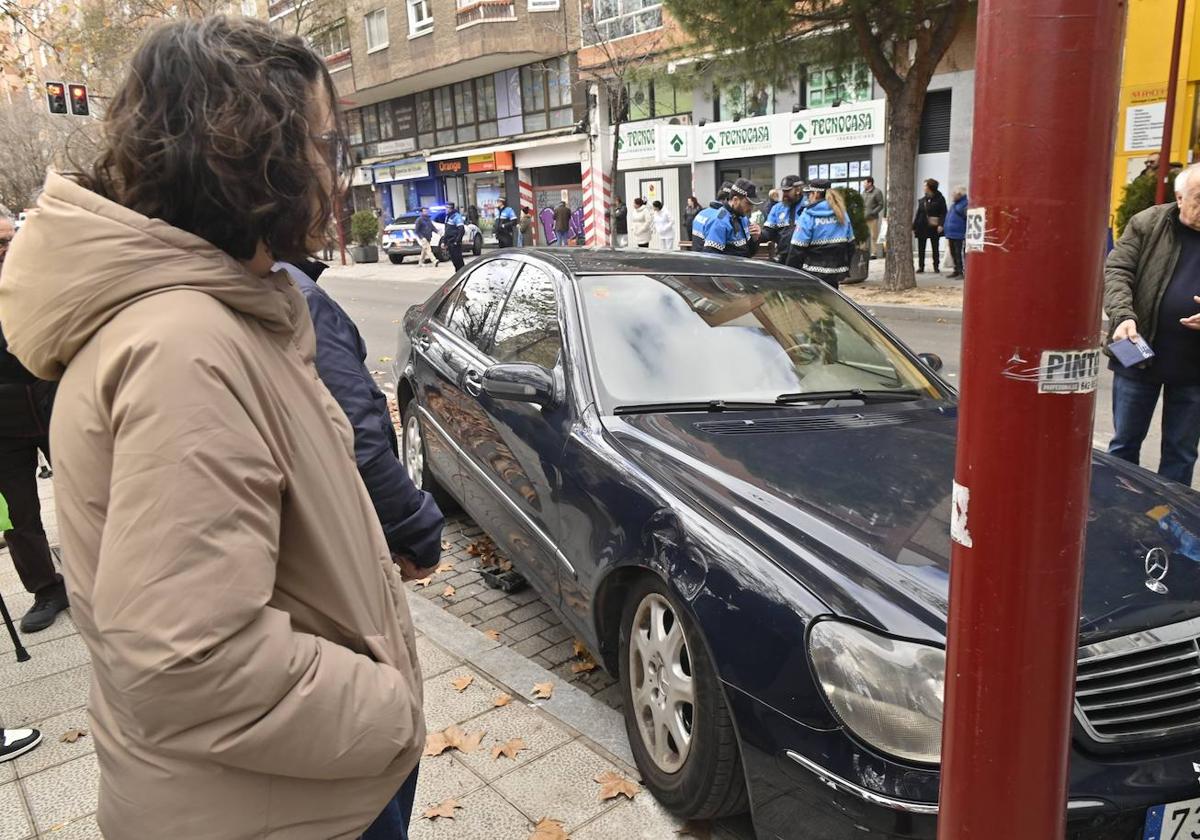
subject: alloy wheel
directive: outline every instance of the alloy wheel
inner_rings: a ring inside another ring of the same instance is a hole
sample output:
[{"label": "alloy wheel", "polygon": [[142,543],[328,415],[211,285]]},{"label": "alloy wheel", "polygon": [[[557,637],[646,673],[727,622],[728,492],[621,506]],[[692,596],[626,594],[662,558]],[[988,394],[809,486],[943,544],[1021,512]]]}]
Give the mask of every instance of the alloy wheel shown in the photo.
[{"label": "alloy wheel", "polygon": [[667,773],[676,773],[682,768],[690,753],[695,723],[695,693],[690,652],[682,625],[669,601],[658,593],[648,593],[639,604],[630,632],[628,653],[631,696],[640,735],[647,752],[659,769]]},{"label": "alloy wheel", "polygon": [[424,454],[422,437],[419,419],[414,412],[405,421],[403,440],[403,459],[406,470],[411,480],[418,490],[424,489],[422,485],[422,480],[424,464]]}]

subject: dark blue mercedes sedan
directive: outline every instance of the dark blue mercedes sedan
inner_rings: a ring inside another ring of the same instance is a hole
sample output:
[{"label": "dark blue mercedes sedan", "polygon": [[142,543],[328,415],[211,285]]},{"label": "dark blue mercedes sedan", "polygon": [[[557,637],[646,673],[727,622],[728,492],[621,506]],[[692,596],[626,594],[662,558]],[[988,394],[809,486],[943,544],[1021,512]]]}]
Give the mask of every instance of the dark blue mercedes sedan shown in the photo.
[{"label": "dark blue mercedes sedan", "polygon": [[[673,813],[696,818],[751,811],[759,838],[934,838],[937,818],[950,546],[949,519],[956,427],[956,395],[937,375],[938,359],[914,354],[845,297],[810,276],[761,262],[706,255],[568,250],[496,252],[469,265],[405,318],[396,368],[404,462],[417,484],[463,506],[619,679],[629,738],[645,784]],[[1068,824],[1070,838],[1169,840],[1200,837],[1200,507],[1194,492],[1102,455],[1095,455],[1080,636]]]}]

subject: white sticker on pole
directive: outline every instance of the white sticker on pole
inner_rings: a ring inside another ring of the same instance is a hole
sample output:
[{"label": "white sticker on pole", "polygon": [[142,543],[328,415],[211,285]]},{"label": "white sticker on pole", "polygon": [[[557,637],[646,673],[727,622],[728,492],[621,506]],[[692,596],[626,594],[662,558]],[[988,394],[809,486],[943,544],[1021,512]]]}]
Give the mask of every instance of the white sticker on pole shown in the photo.
[{"label": "white sticker on pole", "polygon": [[1100,374],[1101,362],[1099,349],[1079,350],[1043,351],[1038,372],[1038,394],[1082,394],[1091,393],[1096,390]]},{"label": "white sticker on pole", "polygon": [[970,489],[953,481],[952,486],[952,506],[950,524],[952,540],[969,549],[973,545],[968,526],[968,511],[970,496]]},{"label": "white sticker on pole", "polygon": [[967,212],[965,242],[965,251],[970,252],[980,252],[984,250],[986,233],[986,208],[969,208]]}]

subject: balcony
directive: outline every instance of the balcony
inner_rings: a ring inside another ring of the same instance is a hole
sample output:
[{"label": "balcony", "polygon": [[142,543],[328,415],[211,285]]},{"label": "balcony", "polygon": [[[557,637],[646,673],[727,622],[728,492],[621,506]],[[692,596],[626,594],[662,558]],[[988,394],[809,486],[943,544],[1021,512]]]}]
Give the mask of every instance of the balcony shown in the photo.
[{"label": "balcony", "polygon": [[474,0],[474,2],[466,2],[460,0],[456,12],[456,28],[460,29],[477,23],[490,22],[512,21],[516,20],[515,0]]}]

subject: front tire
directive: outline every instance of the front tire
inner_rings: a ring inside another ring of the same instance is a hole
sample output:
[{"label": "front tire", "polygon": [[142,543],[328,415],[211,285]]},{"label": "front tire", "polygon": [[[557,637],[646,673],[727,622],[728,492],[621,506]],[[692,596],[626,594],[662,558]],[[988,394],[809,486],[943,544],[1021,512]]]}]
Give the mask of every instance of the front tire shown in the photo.
[{"label": "front tire", "polygon": [[444,513],[458,508],[457,503],[440,484],[430,468],[427,447],[424,441],[423,430],[420,423],[416,398],[412,397],[404,407],[401,414],[401,430],[400,439],[401,461],[410,478],[418,490],[423,490],[430,493]]},{"label": "front tire", "polygon": [[473,242],[472,253],[476,256],[480,256],[483,248],[483,238],[482,234],[477,234],[474,238]]},{"label": "front tire", "polygon": [[672,814],[688,819],[709,819],[745,812],[748,804],[743,770],[733,722],[722,693],[720,683],[697,628],[660,579],[647,575],[635,583],[626,600],[620,628],[619,675],[627,733],[635,759],[647,788]]},{"label": "front tire", "polygon": [[397,255],[389,254],[389,259],[392,264],[399,265],[404,262],[404,255]]}]

